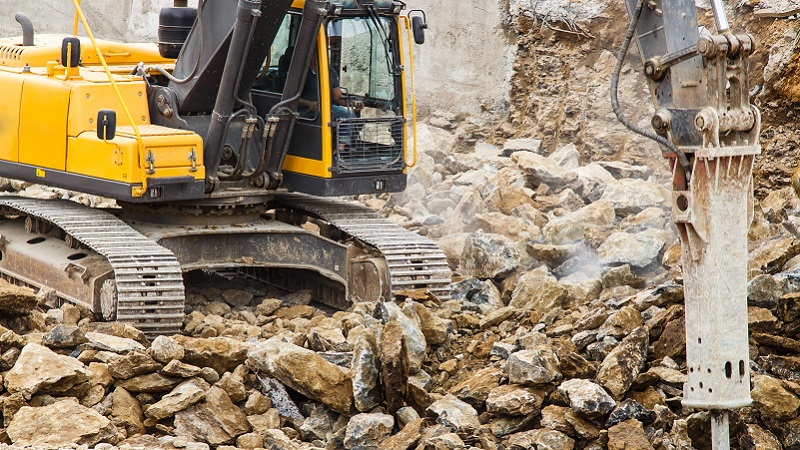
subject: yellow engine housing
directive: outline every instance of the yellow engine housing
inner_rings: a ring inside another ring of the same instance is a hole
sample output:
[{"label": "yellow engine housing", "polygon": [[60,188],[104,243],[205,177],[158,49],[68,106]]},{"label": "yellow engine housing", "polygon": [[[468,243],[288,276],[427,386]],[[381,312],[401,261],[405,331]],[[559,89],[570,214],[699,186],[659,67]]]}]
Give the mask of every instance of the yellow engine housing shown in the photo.
[{"label": "yellow engine housing", "polygon": [[[0,104],[0,175],[68,188],[129,201],[176,200],[202,198],[204,191],[203,140],[193,132],[151,125],[146,84],[141,77],[128,75],[135,65],[111,66],[114,80],[141,137],[141,146],[133,127],[105,71],[100,67],[97,55],[88,39],[82,47],[82,68],[66,68],[55,61],[60,58],[62,36],[39,36],[35,47],[12,46],[10,39],[0,40],[0,81],[6,98],[15,100]],[[154,64],[168,64],[173,61],[160,58],[156,45],[138,44],[120,44],[98,41],[100,49],[110,63],[129,64],[133,61],[148,61]],[[115,139],[105,141],[97,137],[97,116],[100,109],[117,111],[118,129]],[[148,189],[152,184],[159,189]]]}]

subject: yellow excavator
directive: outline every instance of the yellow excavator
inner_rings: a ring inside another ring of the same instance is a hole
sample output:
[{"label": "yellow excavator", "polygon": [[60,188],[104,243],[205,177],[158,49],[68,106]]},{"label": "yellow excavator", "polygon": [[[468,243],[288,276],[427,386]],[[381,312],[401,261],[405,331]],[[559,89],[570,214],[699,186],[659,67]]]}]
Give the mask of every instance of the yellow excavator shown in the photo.
[{"label": "yellow excavator", "polygon": [[[179,1],[161,11],[157,43],[133,44],[95,39],[78,0],[74,0],[75,26],[72,35],[37,35],[32,18],[17,13],[23,36],[0,39],[0,89],[5,93],[0,108],[0,176],[113,198],[120,208],[102,210],[67,201],[0,196],[0,277],[42,290],[53,303],[66,301],[85,306],[102,319],[130,322],[150,335],[179,332],[183,319],[185,292],[182,275],[191,271],[233,271],[289,289],[312,289],[316,299],[342,309],[354,301],[376,301],[403,289],[424,289],[446,299],[452,277],[444,256],[432,241],[397,226],[360,204],[330,198],[403,191],[408,171],[416,159],[410,137],[414,135],[413,43],[424,43],[425,15],[396,0],[199,0],[196,8]],[[87,35],[78,38],[79,22]]]}]

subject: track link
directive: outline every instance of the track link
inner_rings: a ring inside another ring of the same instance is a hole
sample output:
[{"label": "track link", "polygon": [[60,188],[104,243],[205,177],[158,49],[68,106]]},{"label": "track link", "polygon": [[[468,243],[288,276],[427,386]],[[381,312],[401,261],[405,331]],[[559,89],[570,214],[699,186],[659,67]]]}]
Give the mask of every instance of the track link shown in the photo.
[{"label": "track link", "polygon": [[181,268],[172,252],[149,239],[115,216],[107,212],[64,200],[43,200],[14,197],[1,197],[0,204],[8,213],[17,213],[46,222],[63,230],[68,238],[77,241],[106,258],[113,269],[115,278],[105,282],[101,295],[102,311],[105,319],[128,323],[143,331],[148,336],[179,333],[183,322],[185,294]]},{"label": "track link", "polygon": [[431,239],[409,231],[390,221],[366,206],[353,202],[313,197],[307,195],[293,193],[276,195],[276,202],[289,208],[323,220],[347,235],[371,246],[382,254],[388,265],[392,292],[407,289],[426,289],[443,301],[450,300],[452,273],[447,263],[445,255]]}]

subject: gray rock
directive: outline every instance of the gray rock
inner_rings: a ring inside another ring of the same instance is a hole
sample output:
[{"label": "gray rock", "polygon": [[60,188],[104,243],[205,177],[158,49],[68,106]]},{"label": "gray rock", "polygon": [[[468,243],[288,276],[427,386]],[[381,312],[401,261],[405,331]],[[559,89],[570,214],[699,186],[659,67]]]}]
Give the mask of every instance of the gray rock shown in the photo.
[{"label": "gray rock", "polygon": [[223,292],[222,295],[223,300],[231,306],[234,307],[240,307],[248,305],[253,299],[253,295],[247,291],[236,289],[231,289]]},{"label": "gray rock", "polygon": [[522,151],[535,153],[539,154],[541,151],[541,140],[537,139],[510,139],[505,142],[503,146],[502,153],[505,156],[511,156],[513,153]]},{"label": "gray rock", "polygon": [[517,164],[530,180],[531,186],[535,187],[542,183],[552,187],[561,187],[577,180],[577,176],[558,164],[557,162],[532,152],[516,152],[511,155],[512,161]]},{"label": "gray rock", "polygon": [[669,190],[657,184],[637,179],[622,179],[608,185],[600,199],[611,202],[618,216],[625,216],[633,214],[637,214],[647,208],[654,207],[666,208],[670,203],[671,194]]},{"label": "gray rock", "polygon": [[140,350],[144,351],[145,347],[140,343],[133,339],[115,336],[103,333],[95,332],[87,332],[85,335],[88,341],[88,345],[95,349],[109,351],[122,354],[135,350]]},{"label": "gray rock", "polygon": [[465,297],[465,300],[471,304],[477,305],[480,310],[483,314],[487,314],[495,310],[504,306],[501,294],[495,284],[490,280],[481,281],[476,279],[472,279],[480,283],[475,290],[472,291],[470,295]]},{"label": "gray rock", "polygon": [[656,412],[646,409],[643,405],[632,399],[626,399],[617,405],[617,406],[611,413],[605,425],[606,428],[608,428],[632,418],[636,419],[644,425],[648,425],[652,423],[656,420]]},{"label": "gray rock", "polygon": [[545,243],[554,244],[570,244],[583,240],[585,231],[590,226],[604,228],[608,228],[614,226],[615,212],[612,202],[599,200],[575,211],[560,217],[554,219],[547,223],[543,229],[543,239]]},{"label": "gray rock", "polygon": [[574,450],[574,440],[562,432],[546,428],[532,430],[516,433],[508,437],[508,449],[512,450],[545,449],[550,450]]},{"label": "gray rock", "polygon": [[382,442],[389,437],[394,426],[394,418],[390,415],[378,413],[369,414],[363,413],[352,417],[348,422],[345,434],[344,447],[350,450],[378,450]]},{"label": "gray rock", "polygon": [[334,412],[325,406],[320,404],[311,404],[306,406],[307,410],[307,416],[300,427],[300,432],[304,441],[311,441],[316,439],[323,440],[329,440],[334,431],[334,426],[336,423],[338,415]]},{"label": "gray rock", "polygon": [[646,166],[633,166],[620,161],[602,161],[597,163],[610,173],[615,179],[627,179],[634,178],[642,180],[647,180],[652,175],[653,170]]},{"label": "gray rock", "polygon": [[6,432],[14,445],[21,447],[70,448],[74,444],[92,447],[100,443],[116,443],[118,430],[109,420],[90,408],[85,407],[77,403],[76,399],[65,399],[46,406],[36,408],[24,406],[14,416]]},{"label": "gray rock", "polygon": [[638,268],[645,268],[657,261],[657,257],[666,243],[663,231],[651,229],[634,234],[623,232],[616,232],[609,236],[597,249],[599,259],[602,264],[607,266],[628,264]]},{"label": "gray rock", "polygon": [[167,336],[157,336],[152,342],[147,351],[153,359],[163,364],[167,364],[174,360],[180,361],[185,356],[185,349],[174,339]]},{"label": "gray rock", "polygon": [[42,338],[42,344],[51,348],[74,348],[81,344],[88,342],[84,332],[76,326],[72,325],[67,325],[62,323],[53,328],[50,332],[46,333]]},{"label": "gray rock", "polygon": [[576,147],[573,143],[569,143],[558,148],[546,158],[560,166],[568,170],[574,170],[579,168],[580,153],[578,151]]},{"label": "gray rock", "polygon": [[35,343],[25,345],[11,370],[5,374],[4,384],[9,393],[21,393],[27,401],[34,395],[64,393],[76,385],[88,381],[90,376],[90,371],[78,360],[69,356],[59,355],[46,347]]},{"label": "gray rock", "polygon": [[748,295],[748,305],[772,309],[778,305],[778,299],[782,296],[786,286],[786,280],[778,280],[772,276],[767,274],[761,274],[751,278],[747,285]]},{"label": "gray rock", "polygon": [[354,339],[354,347],[352,369],[353,378],[352,379],[354,399],[354,404],[357,410],[364,412],[372,409],[380,404],[381,398],[381,392],[379,380],[380,376],[377,344],[374,333],[363,327],[351,330],[348,337]]},{"label": "gray rock", "polygon": [[486,400],[486,407],[488,412],[496,414],[501,414],[515,416],[525,416],[537,412],[541,406],[543,401],[543,393],[533,388],[510,384],[511,385],[503,385],[493,389]]},{"label": "gray rock", "polygon": [[488,279],[503,278],[519,266],[519,254],[511,241],[503,235],[478,232],[469,236],[465,242],[460,266],[464,273],[480,279]]},{"label": "gray rock", "polygon": [[588,380],[582,379],[573,379],[563,382],[558,388],[559,392],[569,401],[570,405],[575,413],[590,419],[596,419],[602,417],[611,412],[616,405],[616,403],[612,397],[608,395],[602,387]]},{"label": "gray rock", "polygon": [[462,434],[472,435],[477,431],[480,426],[477,413],[475,409],[467,403],[460,400],[451,394],[448,394],[428,407],[428,411],[436,416],[437,422],[448,427],[457,433]]},{"label": "gray rock", "polygon": [[582,185],[581,195],[583,199],[589,202],[595,202],[601,197],[607,184],[616,182],[614,177],[605,169],[597,163],[591,163],[573,170],[578,176],[579,180]]},{"label": "gray rock", "polygon": [[563,376],[560,372],[558,358],[551,348],[546,345],[540,345],[528,350],[524,350],[511,354],[508,359],[507,366],[507,370],[510,383],[526,385],[535,385],[549,383],[560,380]]}]

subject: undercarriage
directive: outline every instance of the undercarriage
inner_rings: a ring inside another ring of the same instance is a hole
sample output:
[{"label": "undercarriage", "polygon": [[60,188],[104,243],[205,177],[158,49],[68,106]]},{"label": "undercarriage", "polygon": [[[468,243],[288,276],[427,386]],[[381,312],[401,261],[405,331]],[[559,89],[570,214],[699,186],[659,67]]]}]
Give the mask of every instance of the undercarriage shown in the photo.
[{"label": "undercarriage", "polygon": [[424,289],[446,300],[449,294],[451,274],[443,254],[431,240],[399,227],[368,208],[356,203],[316,198],[298,194],[283,194],[274,196],[264,207],[225,208],[219,205],[203,208],[192,205],[164,207],[152,210],[124,205],[121,209],[101,210],[68,201],[2,197],[0,203],[5,220],[0,220],[0,274],[9,281],[39,289],[54,304],[65,301],[81,305],[103,319],[130,323],[150,335],[178,333],[183,323],[185,292],[182,275],[191,271],[237,271],[285,289],[311,289],[315,300],[343,310],[355,301],[376,301],[390,298],[397,290]]}]

